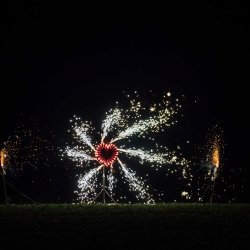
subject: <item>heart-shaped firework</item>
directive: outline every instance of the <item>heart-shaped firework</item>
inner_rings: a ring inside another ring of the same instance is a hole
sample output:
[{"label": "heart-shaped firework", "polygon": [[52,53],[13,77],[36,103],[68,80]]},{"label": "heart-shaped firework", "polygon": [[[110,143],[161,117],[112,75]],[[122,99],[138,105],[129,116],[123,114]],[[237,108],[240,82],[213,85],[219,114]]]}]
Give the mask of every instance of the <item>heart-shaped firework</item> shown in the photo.
[{"label": "heart-shaped firework", "polygon": [[99,162],[107,167],[112,165],[116,160],[118,155],[118,149],[114,144],[110,144],[102,143],[98,145],[95,151],[95,156],[96,158]]}]

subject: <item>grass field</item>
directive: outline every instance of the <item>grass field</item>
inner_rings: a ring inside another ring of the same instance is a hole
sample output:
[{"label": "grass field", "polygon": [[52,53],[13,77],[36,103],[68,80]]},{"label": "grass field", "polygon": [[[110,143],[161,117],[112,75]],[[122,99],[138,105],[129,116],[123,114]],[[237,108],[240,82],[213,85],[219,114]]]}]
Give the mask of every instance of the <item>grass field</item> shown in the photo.
[{"label": "grass field", "polygon": [[250,249],[250,205],[231,204],[227,205],[217,204],[212,205],[198,204],[171,204],[149,205],[52,205],[16,205],[0,206],[0,236],[1,242],[0,249],[8,249],[15,245],[21,247],[37,249],[93,249],[94,247],[106,247],[120,249],[129,249],[133,247],[141,249]]}]

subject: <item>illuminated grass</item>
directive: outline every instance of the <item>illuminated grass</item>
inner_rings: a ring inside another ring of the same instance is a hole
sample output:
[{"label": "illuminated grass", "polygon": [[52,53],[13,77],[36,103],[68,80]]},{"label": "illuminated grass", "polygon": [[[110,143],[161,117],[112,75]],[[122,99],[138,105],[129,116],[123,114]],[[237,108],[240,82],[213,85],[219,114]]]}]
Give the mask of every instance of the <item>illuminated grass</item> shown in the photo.
[{"label": "illuminated grass", "polygon": [[17,243],[26,247],[39,247],[67,249],[77,248],[84,249],[90,244],[101,247],[102,246],[116,247],[120,249],[127,249],[136,246],[140,248],[155,248],[159,247],[167,249],[188,249],[192,247],[196,249],[215,249],[219,248],[232,249],[249,249],[250,205],[238,204],[225,205],[183,204],[139,205],[53,205],[46,205],[0,206],[0,219],[1,239],[2,243],[10,246]]}]

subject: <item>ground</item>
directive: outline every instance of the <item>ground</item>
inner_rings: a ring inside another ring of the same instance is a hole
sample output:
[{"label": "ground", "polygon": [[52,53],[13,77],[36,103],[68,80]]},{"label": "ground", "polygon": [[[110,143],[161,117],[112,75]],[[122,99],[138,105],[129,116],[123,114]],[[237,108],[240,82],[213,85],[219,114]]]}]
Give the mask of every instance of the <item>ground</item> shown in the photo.
[{"label": "ground", "polygon": [[97,247],[105,248],[104,247],[120,249],[129,249],[133,247],[140,249],[235,249],[250,249],[250,244],[249,240],[250,232],[250,204],[170,204],[148,205],[108,205],[50,204],[48,205],[0,205],[0,231],[1,249],[8,249],[15,245],[19,248],[48,249],[83,249]]}]

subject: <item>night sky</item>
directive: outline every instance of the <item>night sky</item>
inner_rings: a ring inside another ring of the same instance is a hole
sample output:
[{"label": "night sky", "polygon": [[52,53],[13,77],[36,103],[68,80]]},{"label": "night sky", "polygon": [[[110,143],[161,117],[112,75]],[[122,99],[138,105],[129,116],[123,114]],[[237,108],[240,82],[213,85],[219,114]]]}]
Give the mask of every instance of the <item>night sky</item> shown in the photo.
[{"label": "night sky", "polygon": [[[224,130],[225,152],[223,161],[225,173],[231,184],[235,183],[237,187],[229,197],[241,202],[249,201],[248,183],[249,163],[249,127],[246,121],[249,113],[247,109],[248,97],[247,85],[249,81],[249,9],[237,6],[232,0],[221,6],[215,4],[190,6],[141,9],[127,12],[119,8],[109,13],[85,6],[68,6],[52,1],[46,3],[34,0],[32,4],[10,4],[7,9],[1,9],[0,63],[1,75],[1,127],[0,140],[4,141],[15,130],[21,119],[36,118],[46,138],[51,130],[55,135],[53,142],[56,147],[64,147],[64,143],[68,138],[69,120],[75,114],[100,124],[104,114],[123,94],[123,89],[127,92],[137,90],[142,93],[151,90],[157,95],[169,90],[176,97],[185,96],[183,114],[175,134],[190,141],[190,153],[188,147],[183,151],[193,160],[198,145],[204,144],[208,129],[217,123]],[[46,176],[51,175],[52,183],[40,179],[34,187],[27,176],[20,179],[8,179],[14,184],[40,201],[64,201],[71,201],[73,184],[65,182],[70,171],[64,169],[68,163],[57,161],[56,156],[51,156],[51,168],[45,170]],[[236,169],[241,170],[229,178]]]}]

